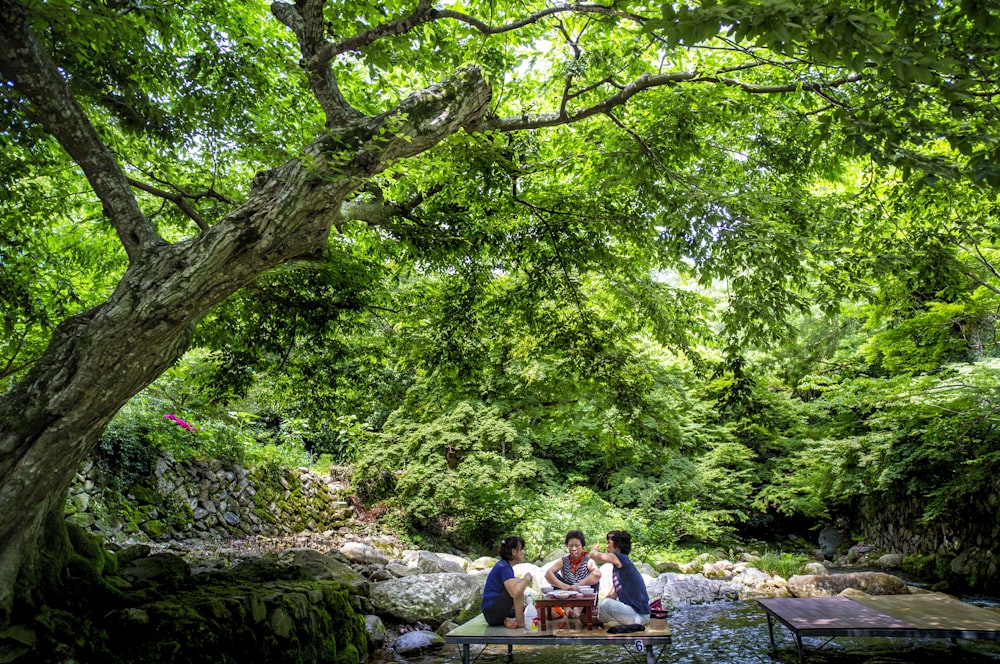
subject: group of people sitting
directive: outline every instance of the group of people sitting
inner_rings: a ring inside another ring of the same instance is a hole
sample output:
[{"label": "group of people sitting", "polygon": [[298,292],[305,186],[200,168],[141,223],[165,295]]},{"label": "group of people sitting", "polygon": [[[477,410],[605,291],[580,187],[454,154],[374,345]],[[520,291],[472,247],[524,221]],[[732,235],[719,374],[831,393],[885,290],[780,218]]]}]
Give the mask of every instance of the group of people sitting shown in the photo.
[{"label": "group of people sitting", "polygon": [[[552,587],[575,592],[586,586],[592,586],[598,592],[601,574],[598,564],[608,563],[612,564],[612,584],[607,594],[600,602],[596,622],[613,621],[621,625],[647,625],[650,618],[649,599],[644,580],[629,556],[632,545],[628,531],[612,530],[606,535],[606,552],[601,552],[596,542],[587,553],[585,537],[580,530],[570,530],[564,539],[569,554],[562,557],[560,563],[547,568],[545,578]],[[524,627],[525,590],[533,583],[533,575],[529,572],[519,579],[514,572],[513,566],[525,561],[525,542],[521,537],[511,536],[500,541],[499,559],[490,572],[483,591],[482,612],[489,626]]]}]

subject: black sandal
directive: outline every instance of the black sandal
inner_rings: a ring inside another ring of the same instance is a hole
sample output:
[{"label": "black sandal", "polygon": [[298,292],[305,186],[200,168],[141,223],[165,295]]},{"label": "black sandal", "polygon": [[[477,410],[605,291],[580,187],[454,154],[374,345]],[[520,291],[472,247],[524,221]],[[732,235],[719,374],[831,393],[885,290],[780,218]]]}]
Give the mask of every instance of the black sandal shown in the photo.
[{"label": "black sandal", "polygon": [[622,624],[609,628],[607,631],[608,634],[621,634],[645,631],[644,625],[638,624]]}]

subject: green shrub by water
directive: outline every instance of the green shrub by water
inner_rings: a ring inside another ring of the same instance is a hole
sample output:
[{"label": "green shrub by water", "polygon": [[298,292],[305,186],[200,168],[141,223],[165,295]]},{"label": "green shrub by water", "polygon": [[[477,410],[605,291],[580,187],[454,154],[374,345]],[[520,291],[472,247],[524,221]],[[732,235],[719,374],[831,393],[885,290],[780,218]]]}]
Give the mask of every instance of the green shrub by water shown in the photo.
[{"label": "green shrub by water", "polygon": [[784,552],[777,552],[767,551],[750,564],[773,576],[780,576],[785,579],[805,572],[805,565],[812,561],[807,557]]}]

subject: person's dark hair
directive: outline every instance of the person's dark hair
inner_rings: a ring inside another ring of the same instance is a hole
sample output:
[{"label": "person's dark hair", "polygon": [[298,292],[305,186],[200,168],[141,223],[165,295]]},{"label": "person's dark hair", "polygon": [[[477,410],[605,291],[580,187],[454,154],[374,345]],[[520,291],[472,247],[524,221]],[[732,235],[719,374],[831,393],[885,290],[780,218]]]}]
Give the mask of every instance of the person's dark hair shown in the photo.
[{"label": "person's dark hair", "polygon": [[584,534],[579,530],[570,530],[566,535],[564,539],[564,544],[568,544],[571,539],[578,539],[582,546],[586,547],[586,542]]},{"label": "person's dark hair", "polygon": [[524,540],[517,536],[509,536],[502,540],[501,540],[498,552],[499,557],[504,560],[509,561],[513,560],[514,551],[524,548],[525,544]]},{"label": "person's dark hair", "polygon": [[615,548],[621,553],[628,555],[631,550],[631,535],[626,531],[613,530],[607,533],[607,539],[609,539],[615,544]]}]

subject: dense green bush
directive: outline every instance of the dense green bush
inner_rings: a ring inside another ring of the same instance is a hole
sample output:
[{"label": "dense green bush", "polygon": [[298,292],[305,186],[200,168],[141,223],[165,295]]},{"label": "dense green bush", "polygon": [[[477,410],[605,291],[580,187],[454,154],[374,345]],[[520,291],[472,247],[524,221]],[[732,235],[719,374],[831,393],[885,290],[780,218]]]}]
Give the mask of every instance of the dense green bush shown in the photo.
[{"label": "dense green bush", "polygon": [[521,520],[525,494],[532,493],[546,467],[528,454],[517,431],[492,408],[462,400],[426,423],[397,417],[390,419],[379,438],[360,455],[353,480],[360,494],[370,502],[386,501],[404,514],[409,528],[465,544],[485,542],[501,538]]},{"label": "dense green bush", "polygon": [[625,521],[622,511],[599,496],[591,488],[574,486],[558,492],[530,496],[525,500],[524,519],[510,532],[524,538],[529,557],[545,555],[551,551],[564,548],[564,539],[567,532],[573,529],[582,531],[587,539],[586,545],[599,544],[603,547],[606,533],[610,530],[622,528]]}]

